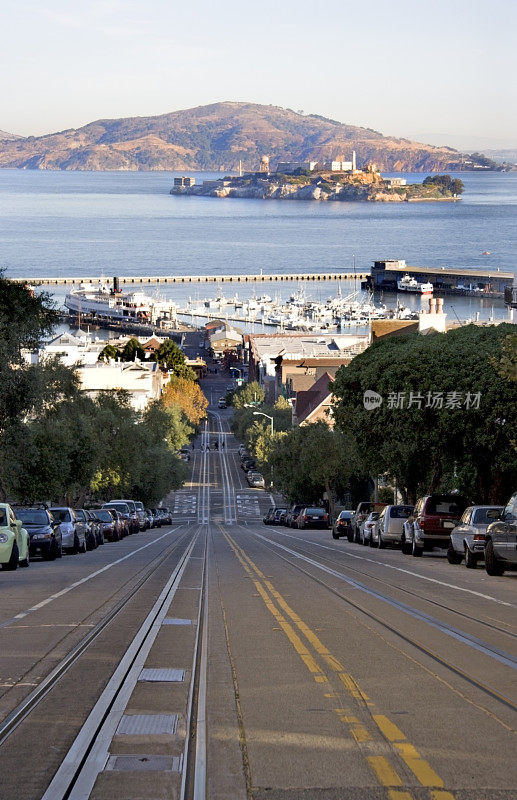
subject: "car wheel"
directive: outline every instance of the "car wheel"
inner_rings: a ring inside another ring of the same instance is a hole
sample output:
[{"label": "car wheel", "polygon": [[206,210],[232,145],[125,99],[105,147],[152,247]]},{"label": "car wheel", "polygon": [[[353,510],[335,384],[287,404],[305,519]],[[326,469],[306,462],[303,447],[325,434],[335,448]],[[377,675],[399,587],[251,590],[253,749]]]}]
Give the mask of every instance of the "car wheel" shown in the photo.
[{"label": "car wheel", "polygon": [[23,568],[28,568],[30,565],[30,556],[29,549],[27,546],[27,551],[26,558],[22,560],[19,562],[19,566]]},{"label": "car wheel", "polygon": [[13,571],[17,569],[19,564],[19,551],[16,542],[14,542],[13,545],[10,558],[8,562],[2,564],[2,569],[9,571]]},{"label": "car wheel", "polygon": [[385,544],[380,533],[378,534],[378,538],[377,545],[378,549],[383,549],[385,548]]},{"label": "car wheel", "polygon": [[53,540],[47,552],[43,556],[44,560],[54,561],[58,556],[58,546],[56,540]]},{"label": "car wheel", "polygon": [[347,533],[346,537],[348,542],[351,543],[355,540],[353,538],[353,534],[351,531]]},{"label": "car wheel", "polygon": [[86,553],[87,549],[87,547],[86,538],[85,538],[82,545],[79,545],[78,543],[78,550],[75,552]]},{"label": "car wheel", "polygon": [[478,562],[477,556],[474,555],[467,545],[465,545],[465,566],[470,569],[477,569],[477,560]]},{"label": "car wheel", "polygon": [[333,531],[332,533],[332,537],[333,539],[338,540],[340,538],[338,534],[337,533]]},{"label": "car wheel", "polygon": [[447,559],[450,564],[460,564],[462,560],[462,556],[456,552],[450,543],[447,552]]},{"label": "car wheel", "polygon": [[369,546],[372,548],[376,546],[376,544],[373,539],[373,536],[374,535],[370,534],[369,541]]},{"label": "car wheel", "polygon": [[405,555],[409,555],[411,552],[411,543],[406,541],[405,537],[402,538],[401,547],[401,552]]},{"label": "car wheel", "polygon": [[485,546],[485,568],[488,575],[493,576],[500,576],[504,574],[504,568],[501,563],[496,557],[492,542],[490,539]]},{"label": "car wheel", "polygon": [[63,557],[63,548],[62,543],[61,541],[59,545],[58,546],[56,542],[56,557],[59,559]]},{"label": "car wheel", "polygon": [[417,557],[421,557],[423,553],[423,548],[418,547],[414,539],[412,543],[411,552],[412,556]]},{"label": "car wheel", "polygon": [[78,535],[76,533],[74,536],[74,543],[72,548],[71,551],[72,554],[76,554],[80,552],[81,552],[81,547]]}]

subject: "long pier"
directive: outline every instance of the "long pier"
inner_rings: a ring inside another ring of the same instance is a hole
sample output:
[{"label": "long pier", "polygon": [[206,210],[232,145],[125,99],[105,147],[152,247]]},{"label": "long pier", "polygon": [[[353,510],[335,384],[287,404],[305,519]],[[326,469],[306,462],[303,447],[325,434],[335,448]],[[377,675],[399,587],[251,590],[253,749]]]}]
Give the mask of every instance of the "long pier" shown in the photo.
[{"label": "long pier", "polygon": [[[132,286],[166,284],[189,284],[246,283],[299,282],[322,282],[352,280],[366,280],[370,275],[370,270],[357,270],[353,272],[296,273],[274,274],[261,273],[257,274],[195,275],[141,276],[122,276],[118,278],[120,285]],[[13,278],[13,280],[37,286],[61,286],[85,284],[100,284],[110,282],[110,279],[105,277],[67,276],[68,277],[22,278]]]}]

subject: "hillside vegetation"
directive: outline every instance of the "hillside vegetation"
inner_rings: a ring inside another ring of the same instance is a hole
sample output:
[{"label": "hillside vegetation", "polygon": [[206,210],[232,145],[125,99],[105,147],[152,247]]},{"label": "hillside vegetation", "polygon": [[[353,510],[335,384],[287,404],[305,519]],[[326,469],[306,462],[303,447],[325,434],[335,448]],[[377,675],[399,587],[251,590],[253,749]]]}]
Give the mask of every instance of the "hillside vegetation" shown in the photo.
[{"label": "hillside vegetation", "polygon": [[348,156],[355,148],[359,165],[373,160],[384,171],[450,171],[462,168],[462,157],[455,149],[421,144],[405,139],[386,137],[374,130],[345,124],[316,115],[304,115],[280,107],[246,103],[223,102],[156,116],[98,120],[78,129],[71,129],[42,136],[0,140],[0,168],[75,170],[238,170],[240,160],[245,170],[256,170],[262,155],[269,155],[272,163],[281,160],[324,160],[342,155]]}]

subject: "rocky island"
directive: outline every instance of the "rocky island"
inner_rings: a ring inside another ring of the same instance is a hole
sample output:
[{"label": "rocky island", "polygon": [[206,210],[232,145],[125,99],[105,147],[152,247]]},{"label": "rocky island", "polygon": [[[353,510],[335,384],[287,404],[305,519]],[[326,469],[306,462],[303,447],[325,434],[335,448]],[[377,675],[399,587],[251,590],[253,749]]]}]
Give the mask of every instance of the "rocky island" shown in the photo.
[{"label": "rocky island", "polygon": [[170,194],[224,198],[311,200],[355,202],[387,202],[454,201],[459,200],[464,188],[462,181],[447,175],[433,175],[426,178],[420,183],[408,183],[402,178],[383,178],[374,165],[368,165],[365,169],[342,172],[338,170],[297,168],[291,172],[258,172],[212,180],[206,180],[197,186],[193,178],[176,178]]}]

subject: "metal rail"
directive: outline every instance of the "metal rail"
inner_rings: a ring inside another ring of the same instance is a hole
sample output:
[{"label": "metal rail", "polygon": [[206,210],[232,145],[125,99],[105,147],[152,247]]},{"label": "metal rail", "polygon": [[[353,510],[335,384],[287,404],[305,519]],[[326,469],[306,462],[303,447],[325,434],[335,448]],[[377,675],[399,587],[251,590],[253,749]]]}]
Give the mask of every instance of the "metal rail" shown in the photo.
[{"label": "metal rail", "polygon": [[26,698],[9,713],[0,723],[0,745],[2,745],[18,726],[37,706],[41,701],[56,685],[63,676],[125,607],[161,565],[181,544],[189,532],[187,530],[175,543],[151,562],[150,567],[131,589],[95,626],[57,665]]}]

